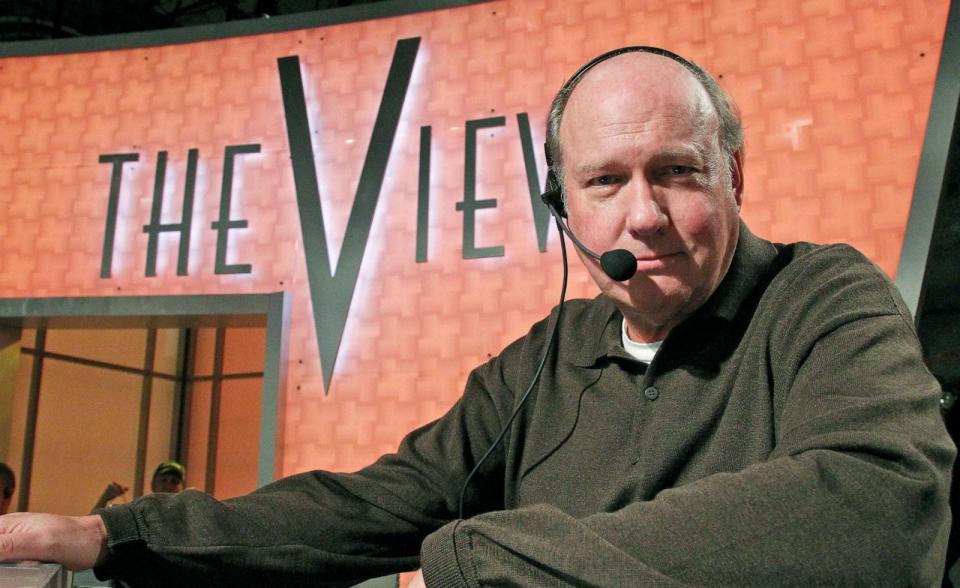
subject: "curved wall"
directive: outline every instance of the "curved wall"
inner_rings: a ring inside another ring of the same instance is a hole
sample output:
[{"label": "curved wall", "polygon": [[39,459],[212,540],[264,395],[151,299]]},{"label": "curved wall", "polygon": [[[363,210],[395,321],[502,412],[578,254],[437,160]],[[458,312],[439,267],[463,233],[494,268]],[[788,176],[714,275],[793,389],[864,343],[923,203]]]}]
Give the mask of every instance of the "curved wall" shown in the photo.
[{"label": "curved wall", "polygon": [[[561,275],[557,237],[531,199],[531,186],[543,183],[542,142],[546,106],[566,76],[595,54],[626,44],[664,45],[708,67],[739,103],[747,128],[745,219],[755,233],[774,240],[850,241],[892,275],[901,249],[943,36],[949,2],[728,2],[713,0],[659,2],[503,0],[374,20],[168,45],[0,58],[0,291],[9,298],[263,293],[284,290],[292,294],[282,445],[285,475],[315,467],[353,470],[394,447],[405,432],[443,413],[458,396],[468,371],[520,335],[556,303]],[[594,296],[595,289],[579,266],[572,268],[571,296]]]}]

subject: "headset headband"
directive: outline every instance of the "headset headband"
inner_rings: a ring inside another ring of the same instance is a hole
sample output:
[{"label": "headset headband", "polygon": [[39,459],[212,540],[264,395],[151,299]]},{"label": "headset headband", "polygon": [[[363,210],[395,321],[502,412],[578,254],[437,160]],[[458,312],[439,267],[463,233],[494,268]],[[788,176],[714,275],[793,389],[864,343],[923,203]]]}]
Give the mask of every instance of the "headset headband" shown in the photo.
[{"label": "headset headband", "polygon": [[[693,73],[698,73],[700,68],[685,58],[669,50],[653,46],[625,46],[604,53],[590,60],[576,71],[561,87],[557,94],[568,93],[574,88],[585,75],[589,71],[599,64],[614,57],[628,53],[650,53],[668,58],[682,65]],[[548,168],[553,169],[553,157],[548,144],[545,150],[545,154]]]}]

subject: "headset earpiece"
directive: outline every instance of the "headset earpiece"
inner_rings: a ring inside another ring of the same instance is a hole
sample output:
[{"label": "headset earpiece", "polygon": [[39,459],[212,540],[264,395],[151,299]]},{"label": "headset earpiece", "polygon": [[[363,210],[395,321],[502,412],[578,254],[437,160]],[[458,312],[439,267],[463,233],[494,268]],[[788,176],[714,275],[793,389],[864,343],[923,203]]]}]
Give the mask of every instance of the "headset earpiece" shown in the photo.
[{"label": "headset earpiece", "polygon": [[549,169],[547,173],[545,190],[541,196],[542,201],[547,205],[553,207],[561,217],[566,217],[566,213],[563,202],[562,194],[562,190],[553,169]]}]

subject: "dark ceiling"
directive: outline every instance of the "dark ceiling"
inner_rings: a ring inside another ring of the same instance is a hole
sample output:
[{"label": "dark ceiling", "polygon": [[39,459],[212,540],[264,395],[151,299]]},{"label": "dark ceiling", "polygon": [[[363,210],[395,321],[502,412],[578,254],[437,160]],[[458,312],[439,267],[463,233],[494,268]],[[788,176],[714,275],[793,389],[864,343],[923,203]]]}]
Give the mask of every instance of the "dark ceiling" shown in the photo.
[{"label": "dark ceiling", "polygon": [[380,2],[385,0],[96,0],[92,1],[68,0],[0,0],[0,42],[61,38],[135,32],[267,17]]}]

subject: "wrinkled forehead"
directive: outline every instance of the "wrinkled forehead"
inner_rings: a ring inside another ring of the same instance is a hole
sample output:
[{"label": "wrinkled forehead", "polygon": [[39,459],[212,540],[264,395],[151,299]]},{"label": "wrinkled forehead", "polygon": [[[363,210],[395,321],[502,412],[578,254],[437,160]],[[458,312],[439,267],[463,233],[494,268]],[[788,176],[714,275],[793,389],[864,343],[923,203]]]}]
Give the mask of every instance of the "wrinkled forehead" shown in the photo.
[{"label": "wrinkled forehead", "polygon": [[693,74],[676,61],[656,54],[636,52],[619,55],[599,64],[584,74],[571,93],[560,123],[561,141],[566,127],[585,124],[589,126],[616,124],[619,119],[646,120],[675,120],[679,123],[692,124],[694,128],[703,131],[719,128],[719,122],[707,92]]}]

